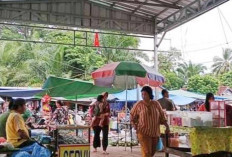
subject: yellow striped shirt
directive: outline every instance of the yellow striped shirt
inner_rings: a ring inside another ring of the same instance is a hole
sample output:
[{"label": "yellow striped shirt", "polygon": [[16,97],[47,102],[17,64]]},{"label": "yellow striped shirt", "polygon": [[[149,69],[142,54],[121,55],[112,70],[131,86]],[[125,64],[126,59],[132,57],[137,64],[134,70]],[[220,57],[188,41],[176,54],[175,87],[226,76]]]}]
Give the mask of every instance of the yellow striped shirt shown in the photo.
[{"label": "yellow striped shirt", "polygon": [[131,120],[132,124],[136,127],[137,132],[151,137],[156,137],[160,136],[160,125],[165,123],[167,120],[165,115],[160,104],[156,101],[152,101],[148,104],[145,104],[144,101],[138,101],[134,106],[131,111]]}]

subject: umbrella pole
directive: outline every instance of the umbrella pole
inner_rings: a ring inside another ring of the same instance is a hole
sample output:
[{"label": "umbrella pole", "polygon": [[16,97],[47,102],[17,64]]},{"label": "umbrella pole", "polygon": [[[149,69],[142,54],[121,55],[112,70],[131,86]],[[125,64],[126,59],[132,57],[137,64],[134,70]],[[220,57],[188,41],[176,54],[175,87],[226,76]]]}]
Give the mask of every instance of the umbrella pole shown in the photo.
[{"label": "umbrella pole", "polygon": [[77,103],[75,103],[75,116],[76,126],[77,124]]},{"label": "umbrella pole", "polygon": [[[125,121],[127,119],[127,115],[128,103],[128,77],[126,74],[126,97],[125,110]],[[127,142],[127,137],[126,139],[127,135],[126,137],[127,129],[127,124],[124,126],[126,126],[125,135],[125,150],[126,152]]]},{"label": "umbrella pole", "polygon": [[75,123],[73,124],[77,125],[77,96],[76,94],[76,98],[75,109]]}]

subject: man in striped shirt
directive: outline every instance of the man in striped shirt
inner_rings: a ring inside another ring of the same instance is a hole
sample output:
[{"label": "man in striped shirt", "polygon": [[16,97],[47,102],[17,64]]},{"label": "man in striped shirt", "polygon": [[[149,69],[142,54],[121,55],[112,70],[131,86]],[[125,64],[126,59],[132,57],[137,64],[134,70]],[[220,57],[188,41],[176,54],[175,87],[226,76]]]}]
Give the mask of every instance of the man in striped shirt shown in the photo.
[{"label": "man in striped shirt", "polygon": [[137,132],[137,134],[140,144],[141,144],[142,154],[143,157],[153,157],[156,151],[156,145],[157,145],[160,134],[160,125],[162,124],[166,126],[166,131],[169,132],[169,126],[168,126],[166,118],[161,106],[160,105],[157,101],[153,101],[152,89],[148,86],[144,86],[142,90],[142,94],[143,100],[136,103],[132,109],[131,112],[131,121]]}]

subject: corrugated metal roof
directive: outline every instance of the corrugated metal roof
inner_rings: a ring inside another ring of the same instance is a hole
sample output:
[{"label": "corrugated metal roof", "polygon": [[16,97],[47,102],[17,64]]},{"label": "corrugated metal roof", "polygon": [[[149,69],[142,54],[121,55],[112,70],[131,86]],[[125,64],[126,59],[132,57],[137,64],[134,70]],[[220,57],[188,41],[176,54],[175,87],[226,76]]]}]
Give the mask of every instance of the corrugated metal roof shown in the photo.
[{"label": "corrugated metal roof", "polygon": [[161,20],[167,17],[173,13],[184,7],[189,4],[195,1],[196,0],[139,0],[135,1],[131,0],[91,0],[97,3],[104,4],[108,6],[113,7],[120,9],[122,9],[131,13],[131,14],[135,14],[150,18],[156,17]]},{"label": "corrugated metal roof", "polygon": [[89,0],[89,1],[106,5],[109,7],[114,8],[121,9],[121,10],[129,12],[130,13],[128,14],[141,16],[148,19],[149,20],[154,21],[155,18],[156,20],[157,27],[157,32],[167,31],[172,29],[200,15],[201,14],[206,12],[225,2],[224,0],[216,0],[213,2],[209,0]]},{"label": "corrugated metal roof", "polygon": [[149,35],[153,35],[159,33],[168,31],[199,16],[229,0],[29,0],[0,0],[0,19],[10,21],[28,22],[45,24],[87,28],[116,31],[123,31],[131,33]]}]

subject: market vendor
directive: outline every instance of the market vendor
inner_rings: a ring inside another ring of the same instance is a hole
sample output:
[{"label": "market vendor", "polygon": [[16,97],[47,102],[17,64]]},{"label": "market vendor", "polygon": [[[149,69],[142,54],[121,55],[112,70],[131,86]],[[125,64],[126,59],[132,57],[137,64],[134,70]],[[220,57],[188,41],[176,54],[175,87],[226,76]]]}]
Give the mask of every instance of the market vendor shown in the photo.
[{"label": "market vendor", "polygon": [[158,102],[160,103],[161,107],[167,111],[173,111],[177,110],[177,109],[174,103],[170,98],[169,100],[169,93],[165,88],[164,90],[163,88],[162,93],[163,98],[159,99]]},{"label": "market vendor", "polygon": [[214,101],[215,100],[214,95],[213,93],[207,93],[206,95],[206,99],[204,104],[203,104],[199,107],[198,111],[205,111],[209,112],[210,110],[210,103]]},{"label": "market vendor", "polygon": [[16,99],[14,102],[11,113],[10,114],[7,120],[6,126],[7,138],[7,142],[11,143],[14,147],[21,148],[30,145],[34,143],[35,142],[31,140],[29,136],[29,132],[27,128],[23,118],[22,115],[26,110],[26,103],[24,99]]}]

